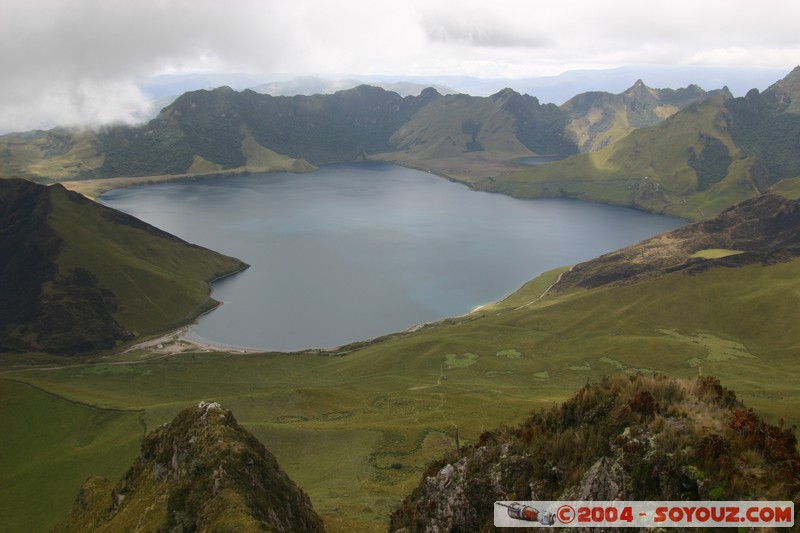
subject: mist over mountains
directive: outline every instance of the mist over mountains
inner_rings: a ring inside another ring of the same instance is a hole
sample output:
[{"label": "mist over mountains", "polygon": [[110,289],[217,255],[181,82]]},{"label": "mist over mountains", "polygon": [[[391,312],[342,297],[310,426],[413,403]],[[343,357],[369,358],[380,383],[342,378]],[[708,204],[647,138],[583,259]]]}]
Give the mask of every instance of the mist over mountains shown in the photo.
[{"label": "mist over mountains", "polygon": [[[574,96],[559,106],[507,88],[486,97],[461,94],[442,94],[430,86],[417,95],[403,95],[365,84],[330,94],[276,96],[226,87],[186,92],[145,125],[108,127],[96,132],[61,128],[0,136],[0,174],[48,183],[80,179],[83,190],[100,187],[98,178],[169,178],[276,171],[306,172],[324,163],[381,160],[430,171],[484,190],[489,190],[527,198],[547,196],[577,197],[694,219],[711,215],[800,174],[794,141],[800,117],[796,111],[800,97],[800,71],[796,69],[761,92],[756,87],[737,97],[726,87],[708,91],[694,83],[682,88],[655,89],[638,79],[622,93],[591,91]],[[526,170],[524,160],[535,155],[564,160]]]},{"label": "mist over mountains", "polygon": [[[270,76],[247,74],[165,74],[145,79],[139,85],[143,93],[152,100],[200,89],[211,89],[226,85],[238,90],[250,89],[275,96],[326,94],[364,84],[368,84],[395,91],[403,96],[420,93],[422,88],[433,87],[443,95],[451,92],[480,96],[489,96],[505,88],[536,97],[543,103],[562,104],[577,94],[590,91],[618,93],[631,86],[638,79],[642,79],[648,86],[658,88],[675,88],[695,84],[707,90],[718,89],[727,86],[734,96],[742,96],[753,87],[763,90],[786,73],[785,69],[735,67],[663,66],[631,66],[608,69],[566,71],[560,75],[525,78],[484,78],[469,76],[413,76],[393,75],[296,76],[289,74],[274,74]],[[406,83],[411,85],[417,91],[404,93],[395,89]]]},{"label": "mist over mountains", "polygon": [[149,109],[138,110],[134,115],[142,122],[152,119],[164,108],[185,92],[229,86],[238,91],[250,89],[260,93],[281,96],[328,94],[366,84],[380,87],[404,96],[420,94],[424,88],[432,87],[442,94],[468,94],[472,96],[489,96],[507,88],[536,97],[543,103],[563,104],[575,95],[590,91],[620,93],[641,79],[652,88],[675,88],[695,84],[707,90],[727,87],[734,96],[742,96],[753,87],[763,90],[785,74],[785,70],[772,68],[749,68],[652,65],[648,66],[631,66],[608,69],[566,71],[560,75],[523,78],[488,78],[446,75],[441,76],[363,75],[324,76],[281,74],[262,75],[241,73],[209,73],[165,74],[152,76],[139,82],[138,86],[143,95],[152,103]]}]

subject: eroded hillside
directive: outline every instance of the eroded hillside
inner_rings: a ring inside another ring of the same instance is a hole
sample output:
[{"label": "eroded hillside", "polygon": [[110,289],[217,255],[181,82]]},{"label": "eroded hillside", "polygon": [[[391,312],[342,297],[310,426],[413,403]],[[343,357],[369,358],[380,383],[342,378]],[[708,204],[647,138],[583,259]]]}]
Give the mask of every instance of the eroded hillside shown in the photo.
[{"label": "eroded hillside", "polygon": [[683,271],[694,274],[716,267],[725,266],[732,267],[753,264],[772,264],[793,259],[800,255],[800,201],[787,199],[779,195],[769,194],[739,204],[710,219],[683,227],[575,266],[560,279],[554,290],[565,291],[573,287],[592,288],[609,285],[630,285],[649,278],[655,278],[667,273]]}]

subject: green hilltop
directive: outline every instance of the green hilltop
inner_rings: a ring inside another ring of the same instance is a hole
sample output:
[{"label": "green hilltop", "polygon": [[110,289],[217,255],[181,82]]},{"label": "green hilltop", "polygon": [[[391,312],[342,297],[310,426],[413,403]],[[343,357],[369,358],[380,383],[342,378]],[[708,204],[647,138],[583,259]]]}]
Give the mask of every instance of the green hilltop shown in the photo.
[{"label": "green hilltop", "polygon": [[58,185],[48,187],[21,180],[0,180],[0,225],[3,229],[3,238],[0,242],[0,294],[4,303],[0,312],[0,353],[48,352],[68,355],[114,349],[129,341],[187,324],[217,304],[209,296],[209,281],[247,267],[242,262],[190,244],[123,213],[104,207]]}]

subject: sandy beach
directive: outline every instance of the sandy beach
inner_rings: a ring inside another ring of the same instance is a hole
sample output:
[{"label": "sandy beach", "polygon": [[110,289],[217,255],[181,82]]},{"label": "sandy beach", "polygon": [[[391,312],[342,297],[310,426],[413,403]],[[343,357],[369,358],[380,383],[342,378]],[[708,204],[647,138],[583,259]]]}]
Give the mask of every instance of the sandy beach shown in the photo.
[{"label": "sandy beach", "polygon": [[214,352],[237,353],[263,353],[263,350],[216,344],[206,341],[200,340],[187,336],[188,331],[191,326],[184,326],[155,338],[135,344],[122,353],[129,353],[135,351],[145,351],[152,355],[157,356],[170,355],[191,352]]}]

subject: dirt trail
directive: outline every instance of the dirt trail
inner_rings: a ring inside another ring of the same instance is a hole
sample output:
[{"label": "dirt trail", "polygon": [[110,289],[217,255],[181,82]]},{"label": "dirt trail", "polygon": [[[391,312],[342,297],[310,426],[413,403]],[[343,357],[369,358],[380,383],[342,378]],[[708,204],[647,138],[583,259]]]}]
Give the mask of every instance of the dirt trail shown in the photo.
[{"label": "dirt trail", "polygon": [[567,271],[560,273],[557,279],[540,294],[537,298],[514,309],[515,310],[520,310],[524,308],[528,307],[536,303],[544,298],[548,294],[550,290],[558,284],[561,280],[563,276],[574,269],[575,265],[573,265]]}]

